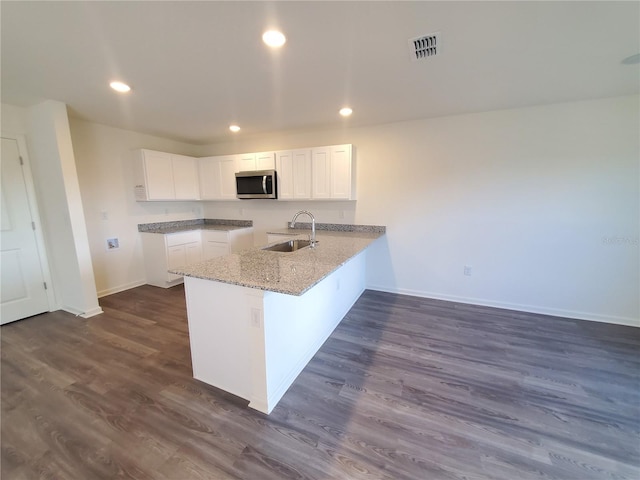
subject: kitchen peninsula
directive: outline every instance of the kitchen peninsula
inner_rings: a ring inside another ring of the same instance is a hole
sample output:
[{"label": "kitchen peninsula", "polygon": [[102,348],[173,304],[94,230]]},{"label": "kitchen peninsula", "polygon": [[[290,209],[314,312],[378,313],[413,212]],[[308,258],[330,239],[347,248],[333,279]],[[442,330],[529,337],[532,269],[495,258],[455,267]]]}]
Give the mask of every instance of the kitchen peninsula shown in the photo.
[{"label": "kitchen peninsula", "polygon": [[[319,224],[315,249],[309,247],[286,253],[255,248],[172,270],[173,274],[184,275],[193,371],[194,378],[249,400],[249,407],[269,414],[302,370],[339,323],[365,289],[366,248],[385,233],[385,227]],[[277,235],[306,236],[308,230],[284,229],[270,232]]]}]

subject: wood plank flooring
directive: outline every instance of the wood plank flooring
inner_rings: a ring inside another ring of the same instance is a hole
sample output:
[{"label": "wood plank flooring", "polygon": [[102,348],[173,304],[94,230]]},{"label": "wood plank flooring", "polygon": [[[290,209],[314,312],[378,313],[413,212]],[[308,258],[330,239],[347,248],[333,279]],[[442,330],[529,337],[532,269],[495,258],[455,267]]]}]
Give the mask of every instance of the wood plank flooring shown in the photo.
[{"label": "wood plank flooring", "polygon": [[105,313],[87,320],[62,312],[44,314],[1,327],[1,479],[229,479],[640,479],[640,329],[557,318],[366,291],[269,416],[248,408],[246,402],[192,379],[183,287],[166,290],[145,286],[100,299]]}]

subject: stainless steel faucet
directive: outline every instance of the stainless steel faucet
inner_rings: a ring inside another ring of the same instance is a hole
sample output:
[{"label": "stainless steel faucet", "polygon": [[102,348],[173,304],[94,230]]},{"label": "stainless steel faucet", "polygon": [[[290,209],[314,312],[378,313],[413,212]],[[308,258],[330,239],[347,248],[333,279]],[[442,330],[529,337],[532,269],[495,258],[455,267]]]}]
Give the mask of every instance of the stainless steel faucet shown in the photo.
[{"label": "stainless steel faucet", "polygon": [[299,215],[304,214],[308,215],[311,219],[311,223],[312,227],[311,233],[309,237],[310,244],[310,248],[314,248],[316,244],[315,235],[315,219],[312,213],[308,211],[304,210],[296,213],[293,218],[289,225],[290,228],[294,228],[297,219]]}]

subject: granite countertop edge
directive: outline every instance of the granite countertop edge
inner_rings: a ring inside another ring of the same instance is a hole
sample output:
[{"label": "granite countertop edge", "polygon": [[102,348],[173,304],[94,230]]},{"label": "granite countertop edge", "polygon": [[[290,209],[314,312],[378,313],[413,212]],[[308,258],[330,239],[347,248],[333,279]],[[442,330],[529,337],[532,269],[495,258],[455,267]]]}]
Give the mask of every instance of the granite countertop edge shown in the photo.
[{"label": "granite countertop edge", "polygon": [[214,230],[227,231],[245,228],[251,228],[253,225],[253,221],[249,220],[208,219],[193,219],[191,220],[186,220],[138,224],[138,231],[141,233],[146,233],[167,234],[184,232],[196,230]]}]

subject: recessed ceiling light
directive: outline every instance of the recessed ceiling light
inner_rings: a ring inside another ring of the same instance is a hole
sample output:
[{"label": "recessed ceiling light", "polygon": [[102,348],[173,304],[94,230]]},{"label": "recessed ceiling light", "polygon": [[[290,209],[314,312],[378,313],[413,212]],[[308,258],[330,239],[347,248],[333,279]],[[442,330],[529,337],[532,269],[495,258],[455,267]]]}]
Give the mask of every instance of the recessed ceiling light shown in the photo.
[{"label": "recessed ceiling light", "polygon": [[343,107],[345,108],[340,109],[339,114],[345,117],[350,116],[353,112],[353,110],[352,109],[348,107]]},{"label": "recessed ceiling light", "polygon": [[122,82],[116,81],[114,81],[110,83],[110,87],[115,90],[121,93],[126,93],[130,91],[131,87],[128,85]]},{"label": "recessed ceiling light", "polygon": [[230,125],[229,128],[229,130],[235,133],[240,131],[240,127],[237,125]]},{"label": "recessed ceiling light", "polygon": [[286,38],[284,34],[279,31],[275,30],[269,30],[264,33],[262,37],[264,43],[271,47],[281,47],[286,42]]}]

